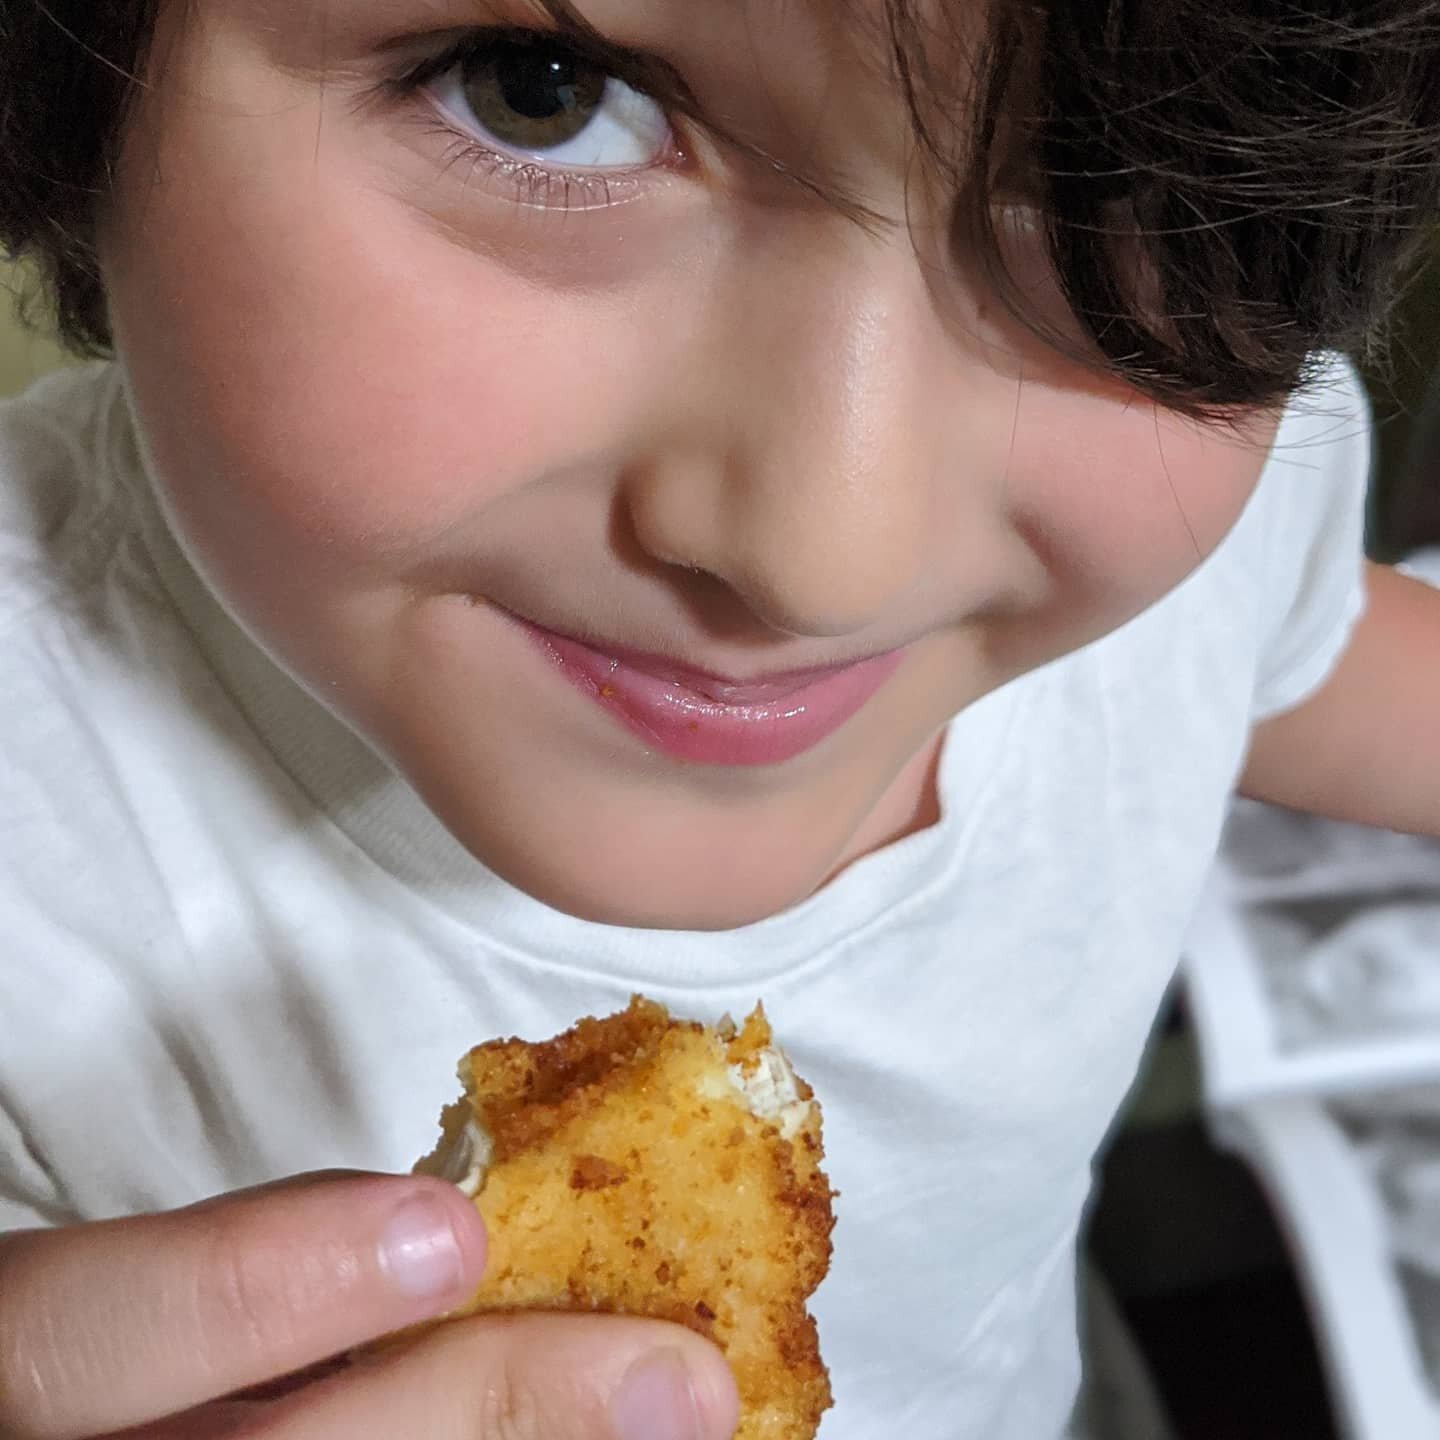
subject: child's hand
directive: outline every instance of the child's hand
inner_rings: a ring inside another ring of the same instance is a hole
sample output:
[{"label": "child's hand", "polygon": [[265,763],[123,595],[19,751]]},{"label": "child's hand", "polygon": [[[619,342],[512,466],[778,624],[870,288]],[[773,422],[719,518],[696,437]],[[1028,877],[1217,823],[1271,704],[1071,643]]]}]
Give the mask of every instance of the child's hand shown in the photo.
[{"label": "child's hand", "polygon": [[128,1429],[133,1440],[212,1440],[242,1428],[246,1440],[384,1440],[411,1435],[448,1440],[729,1440],[737,1413],[733,1385],[719,1352],[686,1330],[618,1317],[547,1315],[478,1318],[450,1324],[371,1362],[276,1385],[372,1339],[443,1313],[472,1294],[483,1272],[486,1235],[472,1204],[448,1184],[421,1179],[331,1174],[238,1194],[170,1214],[0,1236],[0,1436],[7,1440],[78,1440]]}]

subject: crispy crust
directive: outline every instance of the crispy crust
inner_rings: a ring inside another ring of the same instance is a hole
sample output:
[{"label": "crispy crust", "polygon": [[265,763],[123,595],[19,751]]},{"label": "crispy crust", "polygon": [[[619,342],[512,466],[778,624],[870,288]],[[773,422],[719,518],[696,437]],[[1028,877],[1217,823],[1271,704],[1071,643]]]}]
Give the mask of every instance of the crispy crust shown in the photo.
[{"label": "crispy crust", "polygon": [[[491,1248],[485,1282],[465,1312],[547,1308],[625,1313],[677,1322],[714,1340],[727,1354],[741,1395],[742,1417],[736,1440],[811,1440],[832,1397],[807,1300],[829,1269],[832,1193],[823,1172],[819,1106],[792,1107],[783,1126],[756,1116],[730,1075],[754,1073],[773,1037],[759,1008],[741,1031],[672,1020],[662,1007],[637,996],[626,1011],[603,1019],[587,1019],[549,1042],[496,1041],[471,1051],[459,1068],[467,1094],[441,1116],[446,1140],[418,1169],[442,1171],[446,1152],[471,1121],[488,1133],[494,1148],[476,1203],[490,1228]],[[813,1100],[808,1085],[796,1083],[801,1100]]]}]

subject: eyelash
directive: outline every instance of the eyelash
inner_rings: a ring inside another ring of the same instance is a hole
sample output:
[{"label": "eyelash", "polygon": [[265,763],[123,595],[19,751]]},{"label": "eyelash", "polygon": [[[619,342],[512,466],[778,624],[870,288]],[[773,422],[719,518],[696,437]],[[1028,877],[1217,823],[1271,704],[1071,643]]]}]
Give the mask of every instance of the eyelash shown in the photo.
[{"label": "eyelash", "polygon": [[[479,169],[504,183],[519,205],[552,209],[601,208],[615,203],[621,190],[632,190],[638,183],[636,176],[592,170],[569,170],[515,157],[485,144],[453,126],[435,106],[428,104],[408,117],[422,132],[448,142],[441,166],[442,174],[461,164],[472,174]],[[550,31],[511,26],[476,29],[462,33],[442,50],[416,61],[383,83],[384,94],[395,103],[410,104],[420,99],[425,88],[457,67],[471,63],[492,46],[509,41],[529,42],[550,37]],[[647,78],[653,80],[653,65],[628,52],[585,46],[566,36],[553,43],[656,98],[645,86]]]}]

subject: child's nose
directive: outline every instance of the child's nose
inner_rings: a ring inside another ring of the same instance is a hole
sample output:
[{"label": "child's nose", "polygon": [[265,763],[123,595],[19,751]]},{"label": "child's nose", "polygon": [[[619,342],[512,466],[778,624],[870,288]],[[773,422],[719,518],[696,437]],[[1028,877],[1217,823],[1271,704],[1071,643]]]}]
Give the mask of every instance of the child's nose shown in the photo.
[{"label": "child's nose", "polygon": [[941,339],[911,255],[906,264],[881,255],[857,267],[852,251],[848,264],[816,264],[720,287],[701,327],[703,364],[690,363],[670,399],[670,423],[628,475],[625,498],[635,537],[652,558],[717,576],[767,626],[795,635],[839,636],[900,620],[936,551],[936,489],[942,469],[947,384],[954,386],[954,361],[940,353]]}]

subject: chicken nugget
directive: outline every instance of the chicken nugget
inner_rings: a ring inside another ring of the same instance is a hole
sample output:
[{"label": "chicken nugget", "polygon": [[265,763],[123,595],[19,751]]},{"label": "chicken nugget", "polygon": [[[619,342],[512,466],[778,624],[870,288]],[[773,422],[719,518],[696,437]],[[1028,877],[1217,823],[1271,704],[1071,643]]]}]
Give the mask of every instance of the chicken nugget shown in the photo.
[{"label": "chicken nugget", "polygon": [[733,1369],[742,1404],[737,1440],[812,1440],[832,1394],[807,1301],[829,1269],[833,1196],[823,1171],[820,1106],[775,1045],[762,1007],[740,1029],[673,1020],[664,1008],[637,995],[627,1010],[603,1019],[587,1019],[548,1042],[496,1041],[473,1050],[459,1065],[466,1096],[442,1113],[442,1143],[416,1169],[454,1181],[472,1195],[490,1230],[490,1254],[483,1286],[462,1313],[546,1309],[601,1311],[676,1321],[718,1343]]}]

